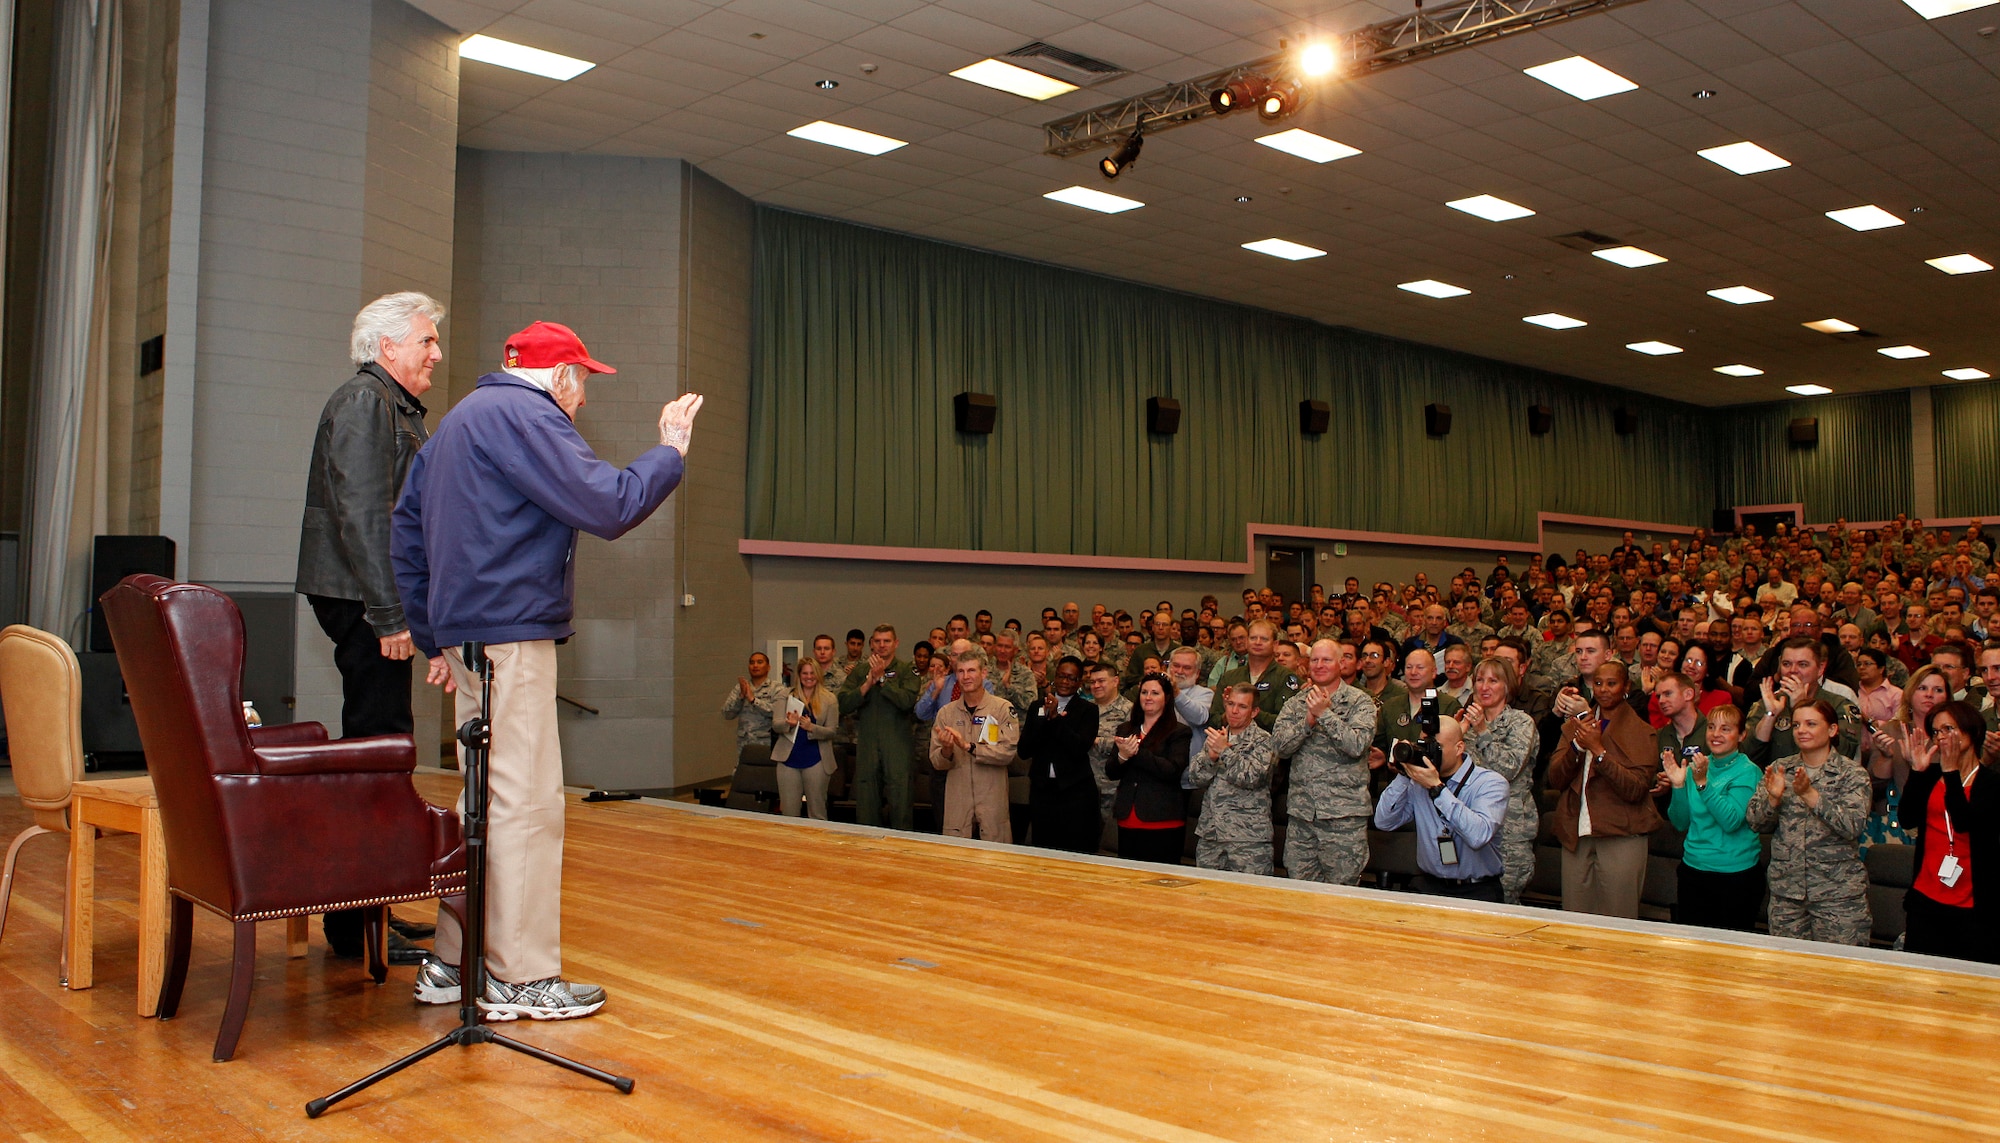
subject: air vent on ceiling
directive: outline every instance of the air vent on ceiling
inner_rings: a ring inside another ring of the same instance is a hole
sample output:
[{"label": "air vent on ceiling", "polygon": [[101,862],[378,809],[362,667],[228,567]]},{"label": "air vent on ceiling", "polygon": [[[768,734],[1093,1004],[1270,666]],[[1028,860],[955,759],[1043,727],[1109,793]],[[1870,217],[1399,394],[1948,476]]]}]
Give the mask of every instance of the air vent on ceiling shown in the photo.
[{"label": "air vent on ceiling", "polygon": [[1108,62],[1063,49],[1041,41],[1035,41],[1007,53],[1003,59],[1038,73],[1083,87],[1093,86],[1130,74],[1129,70]]},{"label": "air vent on ceiling", "polygon": [[1623,245],[1622,240],[1593,231],[1582,230],[1575,232],[1554,236],[1553,240],[1567,247],[1585,252],[1590,252],[1598,249]]}]

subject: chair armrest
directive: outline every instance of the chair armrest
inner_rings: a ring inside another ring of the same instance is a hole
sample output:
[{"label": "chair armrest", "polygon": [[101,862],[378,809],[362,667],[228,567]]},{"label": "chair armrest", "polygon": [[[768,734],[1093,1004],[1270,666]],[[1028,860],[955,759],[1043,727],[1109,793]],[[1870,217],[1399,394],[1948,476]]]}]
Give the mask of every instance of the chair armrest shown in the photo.
[{"label": "chair armrest", "polygon": [[302,745],[257,745],[252,748],[261,774],[274,776],[379,772],[412,772],[417,761],[412,735],[399,734],[345,739]]},{"label": "chair armrest", "polygon": [[328,734],[323,724],[316,722],[306,722],[283,725],[249,727],[249,735],[254,748],[303,744],[328,741]]}]

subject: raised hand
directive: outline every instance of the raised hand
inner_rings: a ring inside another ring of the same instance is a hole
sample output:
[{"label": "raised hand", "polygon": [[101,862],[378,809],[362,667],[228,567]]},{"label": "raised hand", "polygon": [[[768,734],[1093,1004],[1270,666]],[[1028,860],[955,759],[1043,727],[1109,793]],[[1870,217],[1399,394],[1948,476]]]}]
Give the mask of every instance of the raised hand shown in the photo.
[{"label": "raised hand", "polygon": [[685,456],[689,446],[694,419],[705,399],[699,394],[689,393],[664,406],[659,422],[660,442],[662,446],[670,447]]},{"label": "raised hand", "polygon": [[1776,676],[1769,676],[1759,682],[1760,693],[1764,708],[1767,717],[1774,717],[1784,709],[1788,695],[1779,691],[1776,685]]},{"label": "raised hand", "polygon": [[753,689],[746,678],[738,676],[738,680],[740,694],[746,700],[750,700],[754,698]]},{"label": "raised hand", "polygon": [[1710,760],[1707,754],[1698,752],[1693,757],[1688,768],[1690,776],[1698,787],[1705,786]]},{"label": "raised hand", "polygon": [[1910,728],[1905,731],[1903,747],[1904,756],[1913,772],[1927,769],[1938,759],[1939,749],[1937,742],[1920,729]]},{"label": "raised hand", "polygon": [[1680,762],[1674,751],[1667,750],[1661,752],[1660,758],[1663,776],[1671,788],[1683,788],[1688,768]]}]

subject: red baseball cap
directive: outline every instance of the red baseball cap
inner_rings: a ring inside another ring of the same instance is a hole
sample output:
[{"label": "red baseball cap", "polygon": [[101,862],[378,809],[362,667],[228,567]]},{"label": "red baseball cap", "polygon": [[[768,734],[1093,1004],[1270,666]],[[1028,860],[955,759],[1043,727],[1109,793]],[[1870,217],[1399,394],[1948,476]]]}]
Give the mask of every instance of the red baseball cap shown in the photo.
[{"label": "red baseball cap", "polygon": [[505,344],[505,366],[524,368],[548,368],[566,364],[581,364],[594,373],[615,374],[617,370],[590,357],[580,338],[568,326],[538,320],[508,338]]}]

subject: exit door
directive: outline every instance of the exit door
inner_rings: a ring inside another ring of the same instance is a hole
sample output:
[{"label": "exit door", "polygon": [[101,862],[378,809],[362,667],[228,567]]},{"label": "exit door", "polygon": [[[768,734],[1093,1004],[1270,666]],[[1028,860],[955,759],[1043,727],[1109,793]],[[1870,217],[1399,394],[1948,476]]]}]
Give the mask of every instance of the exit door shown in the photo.
[{"label": "exit door", "polygon": [[1267,564],[1266,586],[1284,597],[1286,604],[1305,600],[1312,580],[1314,551],[1309,547],[1282,547],[1274,546],[1269,549]]}]

